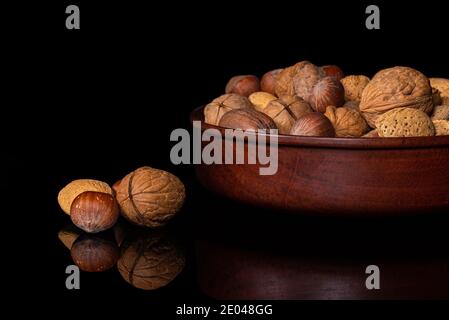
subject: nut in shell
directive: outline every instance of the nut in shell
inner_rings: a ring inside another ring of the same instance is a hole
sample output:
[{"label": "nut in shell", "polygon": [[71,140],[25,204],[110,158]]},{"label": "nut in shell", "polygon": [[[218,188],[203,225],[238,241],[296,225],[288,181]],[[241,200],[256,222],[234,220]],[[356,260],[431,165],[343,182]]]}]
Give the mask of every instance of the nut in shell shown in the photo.
[{"label": "nut in shell", "polygon": [[79,179],[73,181],[68,184],[59,192],[58,197],[58,202],[61,208],[65,213],[70,214],[70,210],[73,200],[80,194],[87,191],[92,191],[110,194],[114,194],[111,188],[107,183],[101,181],[90,179]]},{"label": "nut in shell", "polygon": [[275,122],[267,115],[261,112],[249,108],[247,109],[239,109],[231,111],[227,113],[222,117],[220,121],[219,126],[230,128],[246,130],[258,131],[260,129],[277,129]]},{"label": "nut in shell", "polygon": [[206,123],[214,125],[218,125],[221,118],[225,113],[235,109],[246,108],[252,108],[253,106],[247,98],[237,94],[225,94],[215,99],[204,108],[204,115]]},{"label": "nut in shell", "polygon": [[260,85],[259,80],[256,76],[252,75],[238,75],[240,76],[235,76],[231,78],[227,84],[225,89],[225,93],[234,93],[243,96],[247,97],[251,94],[255,92],[260,91]]},{"label": "nut in shell", "polygon": [[345,101],[354,101],[359,102],[361,101],[362,93],[365,88],[371,79],[363,75],[350,75],[345,77],[340,80],[344,88],[345,94]]},{"label": "nut in shell", "polygon": [[276,100],[271,101],[263,111],[267,115],[273,119],[277,126],[280,134],[289,134],[292,126],[295,122],[304,115],[313,111],[308,103],[302,99],[296,96],[283,96]]},{"label": "nut in shell", "polygon": [[141,234],[133,239],[126,239],[122,246],[122,254],[117,264],[118,269],[121,275],[128,283],[137,288],[145,290],[154,290],[165,286],[175,279],[178,274],[182,271],[185,265],[185,257],[183,252],[179,247],[176,242],[165,234],[158,233]]},{"label": "nut in shell", "polygon": [[291,96],[296,95],[307,101],[313,87],[317,81],[321,78],[320,73],[318,67],[307,61],[301,61],[290,67],[283,69],[280,73],[275,86],[275,92],[278,97],[285,96]]},{"label": "nut in shell", "polygon": [[449,120],[449,105],[439,105],[441,106],[436,106],[433,111],[433,113],[431,117],[432,120]]},{"label": "nut in shell", "polygon": [[396,108],[385,113],[378,118],[376,126],[380,137],[403,137],[426,136],[435,136],[435,128],[429,116],[421,110],[413,108]]},{"label": "nut in shell", "polygon": [[150,227],[159,227],[165,225],[181,208],[185,199],[185,188],[182,182],[174,175],[165,171],[148,167],[141,167],[124,177],[117,189],[116,198],[121,210],[121,214],[128,220],[133,223],[138,225]]},{"label": "nut in shell", "polygon": [[341,80],[344,76],[344,74],[341,68],[335,65],[327,65],[319,67],[319,70],[321,77],[326,77],[328,76],[333,77],[338,80]]},{"label": "nut in shell", "polygon": [[370,131],[361,137],[365,138],[379,138],[378,130],[376,129],[374,129]]},{"label": "nut in shell", "polygon": [[337,108],[330,106],[326,109],[325,115],[331,122],[333,124],[337,137],[360,137],[369,131],[369,127],[364,119],[359,112],[353,109],[343,107]]},{"label": "nut in shell", "polygon": [[71,248],[71,257],[74,262],[82,271],[91,272],[101,272],[110,269],[115,266],[116,263],[119,258],[119,249],[116,243],[113,242],[96,235],[95,236],[89,235],[81,235],[75,242]]},{"label": "nut in shell", "polygon": [[394,67],[379,71],[367,85],[363,91],[360,106],[360,110],[370,126],[375,129],[377,118],[383,114],[393,109],[405,107],[418,109],[428,114],[432,112],[433,107],[432,92],[429,81],[422,73],[414,69],[407,67]]},{"label": "nut in shell", "polygon": [[449,121],[447,120],[433,120],[433,122],[435,129],[436,135],[439,136],[448,135],[449,137]]},{"label": "nut in shell", "polygon": [[332,124],[328,118],[323,114],[318,112],[314,112],[305,115],[295,122],[291,130],[290,134],[295,135],[304,136],[327,137],[335,137],[335,130]]},{"label": "nut in shell", "polygon": [[277,80],[279,76],[279,75],[283,69],[275,69],[264,74],[261,79],[260,84],[261,90],[264,92],[269,93],[273,95],[275,95],[275,88]]},{"label": "nut in shell", "polygon": [[449,79],[441,78],[431,78],[429,79],[431,87],[438,90],[441,99],[440,103],[449,105]]},{"label": "nut in shell", "polygon": [[111,228],[116,222],[119,216],[119,209],[115,198],[109,194],[98,192],[87,191],[82,193],[76,197],[72,203],[70,213],[71,220],[76,226],[85,231],[91,233],[96,233]]},{"label": "nut in shell", "polygon": [[263,110],[269,103],[270,102],[277,99],[278,98],[269,93],[260,91],[262,92],[256,92],[250,95],[249,98],[250,102],[254,105],[254,108],[258,111],[263,111]]},{"label": "nut in shell", "polygon": [[334,106],[339,107],[344,104],[344,90],[343,86],[340,81],[332,77],[325,77],[316,83],[309,98],[309,102],[314,110],[323,113],[325,112],[328,106]]}]

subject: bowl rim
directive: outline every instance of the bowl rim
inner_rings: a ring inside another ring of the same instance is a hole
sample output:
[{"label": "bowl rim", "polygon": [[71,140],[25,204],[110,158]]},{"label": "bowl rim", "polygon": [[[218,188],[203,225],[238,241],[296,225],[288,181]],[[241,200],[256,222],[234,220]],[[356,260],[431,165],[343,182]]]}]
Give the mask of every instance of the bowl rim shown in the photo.
[{"label": "bowl rim", "polygon": [[[314,137],[278,134],[278,145],[326,148],[361,149],[405,149],[428,148],[434,148],[449,147],[449,136],[414,137],[382,138],[358,138]],[[201,130],[212,129],[218,129],[223,135],[226,128],[205,123],[203,113],[204,105],[194,109],[190,114],[190,123],[193,124],[193,121],[201,121]],[[262,134],[269,137],[273,135],[270,134]]]}]

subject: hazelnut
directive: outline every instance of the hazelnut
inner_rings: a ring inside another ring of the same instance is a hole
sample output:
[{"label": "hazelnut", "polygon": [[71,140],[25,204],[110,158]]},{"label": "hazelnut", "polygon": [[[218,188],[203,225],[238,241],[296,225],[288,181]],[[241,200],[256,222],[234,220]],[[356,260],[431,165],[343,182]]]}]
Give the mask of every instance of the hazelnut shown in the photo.
[{"label": "hazelnut", "polygon": [[433,111],[433,113],[431,117],[432,120],[449,120],[449,105],[439,105],[441,106],[436,106]]},{"label": "hazelnut", "polygon": [[275,122],[267,115],[254,109],[248,109],[241,109],[233,110],[227,113],[222,117],[220,121],[219,126],[230,128],[246,130],[251,130],[256,131],[259,129],[277,129]]},{"label": "hazelnut", "polygon": [[105,193],[88,191],[82,193],[75,198],[71,205],[70,216],[73,223],[78,227],[86,232],[93,233],[103,231],[112,227],[116,222],[119,216],[119,209],[115,199],[112,195]]},{"label": "hazelnut", "polygon": [[312,112],[310,105],[302,99],[296,96],[283,96],[276,100],[271,101],[266,107],[263,111],[264,113],[273,119],[279,130],[279,134],[289,134],[292,127],[296,120],[297,120],[305,114]]},{"label": "hazelnut", "polygon": [[333,77],[338,80],[341,80],[344,76],[344,74],[341,68],[335,65],[325,65],[327,66],[323,66],[319,67],[319,70],[321,77],[329,77],[327,76]]},{"label": "hazelnut", "polygon": [[260,85],[259,80],[256,76],[252,75],[239,75],[231,78],[228,82],[225,89],[225,93],[234,93],[243,96],[247,97],[251,94],[255,92],[260,91]]},{"label": "hazelnut", "polygon": [[296,121],[291,130],[290,134],[295,135],[306,136],[329,137],[335,137],[335,131],[333,126],[329,119],[321,113],[317,112],[312,112],[314,113],[309,113],[303,116],[298,120]]},{"label": "hazelnut", "polygon": [[256,93],[252,93],[249,97],[250,102],[254,105],[254,107],[257,111],[261,111],[267,106],[269,102],[277,99],[275,96],[269,93],[265,92],[254,92]]},{"label": "hazelnut", "polygon": [[175,279],[178,274],[182,271],[185,265],[185,256],[183,252],[179,247],[175,240],[165,233],[159,232],[153,232],[149,233],[143,233],[136,235],[131,239],[126,239],[121,247],[122,254],[117,264],[118,271],[126,282],[137,288],[145,290],[154,290],[165,286]]},{"label": "hazelnut", "polygon": [[350,75],[345,77],[340,80],[344,88],[345,94],[345,100],[348,101],[355,101],[359,103],[361,100],[362,93],[365,87],[366,87],[370,80],[369,78],[363,75]]},{"label": "hazelnut", "polygon": [[375,129],[377,118],[383,114],[393,109],[402,107],[415,108],[429,114],[433,111],[432,91],[428,79],[420,72],[408,67],[394,67],[379,71],[366,86],[362,93],[360,105],[360,110],[370,126]]},{"label": "hazelnut", "polygon": [[435,126],[435,131],[437,136],[449,135],[449,121],[447,120],[433,120],[434,128]]},{"label": "hazelnut", "polygon": [[121,214],[128,220],[133,223],[138,225],[150,227],[159,227],[165,225],[181,208],[185,199],[185,188],[182,182],[174,175],[168,172],[148,167],[141,167],[124,177],[118,187],[116,197],[121,210]]},{"label": "hazelnut", "polygon": [[377,120],[376,126],[380,137],[402,137],[425,136],[435,136],[435,128],[430,118],[421,110],[413,108],[395,108],[381,115]]},{"label": "hazelnut", "polygon": [[74,199],[80,194],[87,191],[93,191],[105,193],[112,195],[112,190],[110,186],[106,183],[101,181],[89,179],[79,179],[71,182],[62,189],[61,190],[58,195],[58,202],[61,208],[65,213],[70,214],[71,205]]},{"label": "hazelnut", "polygon": [[449,79],[441,78],[429,78],[430,83],[431,87],[438,90],[441,100],[440,104],[445,104],[449,105]]},{"label": "hazelnut", "polygon": [[331,122],[333,124],[337,137],[359,137],[366,133],[369,129],[369,127],[364,119],[359,112],[353,109],[343,107],[337,108],[330,106],[326,109],[325,115]]},{"label": "hazelnut", "polygon": [[313,109],[316,111],[324,113],[327,106],[334,106],[338,107],[344,105],[344,90],[343,86],[339,81],[334,78],[330,77],[325,77],[316,83],[311,93],[309,101]]},{"label": "hazelnut", "polygon": [[245,108],[253,108],[253,106],[247,98],[237,94],[225,94],[215,99],[204,108],[204,114],[206,123],[214,125],[218,125],[221,118],[226,112],[236,109]]},{"label": "hazelnut", "polygon": [[117,245],[112,241],[99,237],[100,236],[83,235],[76,240],[71,249],[71,257],[74,262],[82,271],[91,272],[101,272],[110,269],[115,265],[119,258],[119,250]]},{"label": "hazelnut", "polygon": [[276,82],[279,76],[283,69],[275,69],[264,74],[261,79],[260,84],[261,90],[270,94],[275,95],[275,90]]},{"label": "hazelnut", "polygon": [[365,138],[379,138],[379,135],[377,129],[374,129],[370,131],[361,137]]}]

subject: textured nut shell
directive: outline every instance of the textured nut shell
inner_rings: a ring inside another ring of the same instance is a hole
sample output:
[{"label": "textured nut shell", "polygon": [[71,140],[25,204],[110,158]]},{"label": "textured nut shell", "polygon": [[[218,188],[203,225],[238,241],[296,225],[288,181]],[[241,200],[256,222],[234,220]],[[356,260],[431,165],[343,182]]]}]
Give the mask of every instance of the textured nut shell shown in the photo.
[{"label": "textured nut shell", "polygon": [[300,118],[304,115],[313,111],[308,103],[302,99],[298,97],[294,96],[283,96],[276,100],[271,101],[263,111],[267,115],[273,119],[275,123],[279,130],[279,134],[289,134],[292,127],[296,120]]},{"label": "textured nut shell", "polygon": [[359,102],[361,101],[362,93],[365,87],[366,87],[370,80],[369,78],[363,75],[349,75],[340,80],[344,88],[345,92],[345,100],[350,101],[354,101]]},{"label": "textured nut shell", "polygon": [[333,126],[329,119],[321,113],[314,112],[305,115],[295,122],[291,130],[290,134],[295,135],[306,136],[329,137],[335,137],[335,131]]},{"label": "textured nut shell", "polygon": [[388,111],[396,108],[405,107],[418,109],[429,114],[433,110],[432,93],[429,81],[423,74],[418,71],[408,67],[394,67],[379,71],[368,84],[363,91],[360,106],[360,110],[370,126],[374,128],[378,117]]},{"label": "textured nut shell", "polygon": [[433,113],[431,119],[434,120],[449,120],[449,105],[439,105],[441,106],[436,106],[433,111]]},{"label": "textured nut shell", "polygon": [[261,92],[263,91],[259,92],[256,92],[251,94],[248,98],[252,104],[253,104],[255,109],[258,111],[262,111],[268,104],[270,102],[277,99],[275,96],[267,92]]},{"label": "textured nut shell", "polygon": [[441,104],[448,104],[449,106],[449,79],[441,78],[431,78],[429,79],[431,87],[437,89],[439,92],[441,99]]},{"label": "textured nut shell", "polygon": [[435,88],[432,88],[432,98],[433,104],[434,106],[438,106],[442,104],[442,98],[439,90]]},{"label": "textured nut shell", "polygon": [[110,186],[106,183],[101,181],[90,179],[79,179],[71,182],[62,189],[61,190],[58,195],[58,202],[61,208],[65,213],[70,214],[70,208],[73,201],[78,195],[84,192],[89,191],[93,191],[105,193],[112,194],[112,190]]},{"label": "textured nut shell", "polygon": [[341,68],[335,65],[327,65],[319,67],[319,70],[321,77],[326,77],[328,76],[333,77],[338,80],[341,80],[344,76],[344,74]]},{"label": "textured nut shell", "polygon": [[250,101],[245,97],[235,94],[225,94],[215,99],[204,108],[204,114],[206,123],[214,125],[218,125],[221,118],[225,113],[235,109],[246,108],[251,108],[253,107]]},{"label": "textured nut shell", "polygon": [[74,243],[71,249],[71,257],[75,264],[82,270],[88,272],[101,272],[110,269],[114,267],[119,257],[119,250],[116,244],[101,238],[93,237],[86,237],[82,236]]},{"label": "textured nut shell", "polygon": [[270,117],[265,114],[254,109],[246,109],[241,109],[233,110],[225,114],[221,119],[218,126],[229,128],[258,131],[256,130],[261,129],[277,129],[275,122]]},{"label": "textured nut shell", "polygon": [[255,92],[260,91],[260,84],[259,80],[256,76],[252,75],[239,75],[231,78],[228,82],[225,89],[225,93],[233,93],[248,97],[251,93]]},{"label": "textured nut shell", "polygon": [[343,86],[340,81],[332,77],[325,77],[316,83],[309,98],[309,102],[314,110],[320,112],[325,113],[327,106],[334,106],[339,107],[344,104],[344,90]]},{"label": "textured nut shell", "polygon": [[379,137],[378,130],[376,129],[374,129],[370,131],[361,137],[365,138],[377,138]]},{"label": "textured nut shell", "polygon": [[430,118],[425,113],[418,109],[410,108],[396,108],[385,113],[378,118],[377,127],[380,137],[402,137],[425,136],[435,136],[435,128]]},{"label": "textured nut shell", "polygon": [[119,209],[115,199],[111,194],[89,191],[82,193],[75,198],[71,205],[70,216],[73,223],[78,227],[86,232],[93,233],[103,231],[112,227],[116,222],[119,216]]},{"label": "textured nut shell", "polygon": [[305,100],[310,102],[309,100],[312,90],[315,85],[322,77],[320,73],[319,68],[307,61],[305,61],[296,65],[296,71],[295,75],[293,79],[294,93],[295,94]]},{"label": "textured nut shell", "polygon": [[128,283],[137,288],[145,290],[154,290],[164,286],[171,282],[183,269],[185,265],[185,257],[181,250],[170,240],[158,235],[143,237],[131,242],[125,242],[122,247],[122,254],[117,264],[118,269],[121,275]]},{"label": "textured nut shell", "polygon": [[262,91],[275,95],[276,93],[275,89],[277,80],[279,76],[283,69],[275,69],[264,74],[261,79],[260,83],[260,87]]},{"label": "textured nut shell", "polygon": [[346,101],[343,106],[344,107],[356,110],[356,111],[360,111],[359,108],[359,102],[355,101]]},{"label": "textured nut shell", "polygon": [[353,109],[343,107],[337,108],[330,106],[326,109],[325,115],[331,122],[333,124],[337,137],[359,137],[365,134],[369,129],[369,127],[364,119],[359,112]]},{"label": "textured nut shell", "polygon": [[435,131],[437,136],[449,135],[449,121],[447,120],[433,120],[434,128],[435,126]]},{"label": "textured nut shell", "polygon": [[124,177],[117,189],[116,197],[120,207],[122,215],[130,221],[138,225],[150,227],[159,227],[165,225],[181,208],[185,199],[185,189],[183,183],[174,175],[165,171],[156,169],[149,167],[141,167]]}]

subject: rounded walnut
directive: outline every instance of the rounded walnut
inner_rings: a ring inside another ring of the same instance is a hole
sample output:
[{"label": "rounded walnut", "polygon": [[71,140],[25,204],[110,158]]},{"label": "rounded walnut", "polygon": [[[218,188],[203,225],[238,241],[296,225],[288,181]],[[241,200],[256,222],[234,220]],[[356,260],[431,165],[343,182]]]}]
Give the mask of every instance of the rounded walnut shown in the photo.
[{"label": "rounded walnut", "polygon": [[225,114],[221,119],[218,126],[237,129],[248,130],[256,131],[260,129],[277,129],[275,122],[267,115],[254,109],[246,108],[248,109],[241,109],[233,110]]},{"label": "rounded walnut", "polygon": [[154,290],[162,287],[170,283],[183,269],[185,265],[185,257],[182,251],[171,238],[164,234],[156,233],[148,233],[136,236],[132,239],[127,239],[122,245],[122,254],[117,264],[118,270],[121,275],[128,283],[137,288],[145,290]]},{"label": "rounded walnut", "polygon": [[369,127],[364,119],[359,112],[353,109],[343,107],[337,108],[332,106],[328,106],[326,110],[325,115],[331,122],[334,127],[337,137],[360,137],[369,131]]},{"label": "rounded walnut", "polygon": [[291,96],[296,95],[307,101],[314,85],[321,77],[320,72],[318,67],[307,61],[302,61],[292,66],[284,69],[280,72],[275,88],[275,92],[278,97],[286,95]]},{"label": "rounded walnut", "polygon": [[128,220],[138,225],[150,227],[159,227],[165,225],[181,208],[185,199],[185,188],[182,182],[175,176],[168,172],[148,167],[141,167],[124,177],[117,188],[116,198],[121,210],[122,215]]},{"label": "rounded walnut", "polygon": [[431,117],[432,120],[449,120],[449,105],[439,105],[434,108],[433,113]]},{"label": "rounded walnut", "polygon": [[247,108],[251,108],[253,107],[251,103],[247,98],[240,95],[230,93],[232,94],[225,94],[215,99],[204,108],[204,114],[206,123],[214,125],[218,125],[221,118],[225,113],[236,109]]},{"label": "rounded walnut", "polygon": [[441,98],[441,104],[445,104],[449,105],[449,79],[441,78],[429,78],[431,87],[438,90]]},{"label": "rounded walnut", "polygon": [[348,101],[353,101],[360,102],[361,100],[362,93],[365,87],[366,87],[370,80],[369,78],[363,75],[349,75],[340,80],[344,88],[345,94],[345,100]]},{"label": "rounded walnut", "polygon": [[396,108],[404,107],[417,109],[429,114],[433,110],[432,91],[429,81],[423,74],[416,70],[408,67],[394,67],[379,71],[368,84],[363,91],[360,106],[360,110],[370,126],[374,128],[378,117],[386,112]]},{"label": "rounded walnut", "polygon": [[396,108],[385,113],[379,117],[376,124],[378,131],[380,137],[406,137],[429,136],[435,136],[435,128],[429,116],[421,110],[412,108]]},{"label": "rounded walnut", "polygon": [[308,103],[302,99],[296,96],[283,96],[276,100],[271,101],[263,111],[267,115],[273,119],[279,130],[279,134],[289,134],[292,126],[295,122],[304,115],[313,111]]}]

